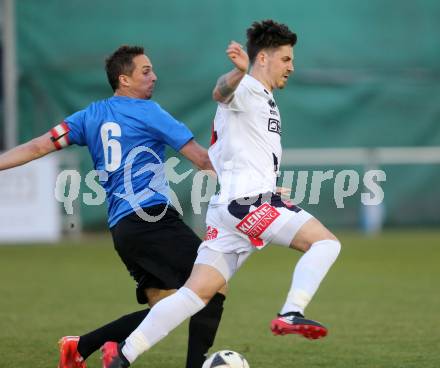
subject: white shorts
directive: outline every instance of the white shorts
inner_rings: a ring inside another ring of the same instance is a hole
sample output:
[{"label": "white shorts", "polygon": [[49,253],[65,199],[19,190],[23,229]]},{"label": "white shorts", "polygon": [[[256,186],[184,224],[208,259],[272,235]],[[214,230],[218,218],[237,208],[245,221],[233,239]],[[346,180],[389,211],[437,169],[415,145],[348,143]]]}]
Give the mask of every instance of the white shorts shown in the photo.
[{"label": "white shorts", "polygon": [[[299,229],[314,216],[302,209],[289,203],[284,202],[279,195],[270,193],[243,200],[235,200],[226,205],[219,204],[209,206],[206,217],[207,232],[204,240],[199,248],[199,253],[195,263],[210,265],[220,271],[227,281],[233,275],[254,250],[261,249],[270,242],[282,246],[289,246]],[[211,250],[205,252],[205,248]]]}]

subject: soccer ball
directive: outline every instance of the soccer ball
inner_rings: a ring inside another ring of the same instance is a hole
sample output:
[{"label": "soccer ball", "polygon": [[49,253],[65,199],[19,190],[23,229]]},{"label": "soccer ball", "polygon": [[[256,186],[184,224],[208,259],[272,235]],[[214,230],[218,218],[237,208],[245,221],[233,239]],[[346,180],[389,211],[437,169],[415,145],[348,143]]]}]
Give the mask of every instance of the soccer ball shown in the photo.
[{"label": "soccer ball", "polygon": [[212,354],[208,358],[203,364],[202,368],[249,368],[249,365],[245,358],[240,354],[236,352],[229,350],[223,350]]}]

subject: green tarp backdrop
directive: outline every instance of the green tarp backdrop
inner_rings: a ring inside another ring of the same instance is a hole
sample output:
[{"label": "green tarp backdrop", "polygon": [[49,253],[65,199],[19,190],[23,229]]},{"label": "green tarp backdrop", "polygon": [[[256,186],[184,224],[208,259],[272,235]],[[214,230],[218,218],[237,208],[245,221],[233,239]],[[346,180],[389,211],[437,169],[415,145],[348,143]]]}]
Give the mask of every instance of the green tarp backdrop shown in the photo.
[{"label": "green tarp backdrop", "polygon": [[[270,18],[286,23],[298,34],[299,43],[295,48],[295,73],[285,90],[275,93],[282,117],[282,140],[285,148],[387,147],[400,146],[440,146],[440,2],[433,0],[405,2],[394,0],[372,0],[365,2],[348,0],[276,1],[247,0],[165,1],[94,1],[17,0],[16,5],[17,41],[19,80],[20,141],[24,141],[44,132],[66,116],[84,107],[93,100],[104,98],[112,93],[107,83],[103,67],[105,57],[121,44],[138,44],[144,46],[154,65],[158,80],[154,98],[168,111],[191,128],[200,143],[209,145],[210,126],[217,105],[211,100],[211,92],[218,76],[232,68],[224,53],[230,39],[245,43],[245,31],[252,21]],[[386,225],[440,225],[440,165],[400,165],[381,168],[388,174],[385,185]],[[324,184],[319,205],[309,205],[306,200],[301,205],[330,225],[354,226],[359,222],[360,192],[345,201],[346,209],[337,209],[332,196],[332,185]],[[82,206],[81,214],[86,226],[97,226],[105,223],[105,205],[97,207]],[[191,176],[174,187],[190,222],[190,198]],[[86,149],[70,149],[72,154],[79,154],[83,174],[92,167]],[[333,170],[354,169],[363,172],[361,167],[337,166]],[[178,166],[178,172],[184,172],[191,166],[185,163]],[[329,170],[328,166],[309,169]]]}]

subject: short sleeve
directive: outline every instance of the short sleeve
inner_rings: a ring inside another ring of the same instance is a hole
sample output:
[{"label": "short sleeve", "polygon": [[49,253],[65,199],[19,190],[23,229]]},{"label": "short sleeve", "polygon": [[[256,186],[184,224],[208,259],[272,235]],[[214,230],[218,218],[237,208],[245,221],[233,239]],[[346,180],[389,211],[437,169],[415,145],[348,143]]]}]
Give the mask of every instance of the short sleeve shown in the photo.
[{"label": "short sleeve", "polygon": [[189,128],[183,123],[177,120],[167,112],[160,107],[156,102],[152,107],[153,113],[151,116],[151,121],[149,125],[149,128],[157,137],[176,151],[180,151],[180,149],[194,137]]},{"label": "short sleeve", "polygon": [[241,82],[240,84],[234,93],[232,98],[230,102],[226,103],[219,103],[222,107],[230,110],[237,111],[246,111],[247,109],[247,102],[249,99],[249,94],[250,92],[248,88]]},{"label": "short sleeve", "polygon": [[70,144],[76,144],[82,146],[86,145],[85,131],[84,126],[85,128],[85,110],[82,110],[75,113],[64,119],[65,123],[68,125],[69,129],[68,137]]}]

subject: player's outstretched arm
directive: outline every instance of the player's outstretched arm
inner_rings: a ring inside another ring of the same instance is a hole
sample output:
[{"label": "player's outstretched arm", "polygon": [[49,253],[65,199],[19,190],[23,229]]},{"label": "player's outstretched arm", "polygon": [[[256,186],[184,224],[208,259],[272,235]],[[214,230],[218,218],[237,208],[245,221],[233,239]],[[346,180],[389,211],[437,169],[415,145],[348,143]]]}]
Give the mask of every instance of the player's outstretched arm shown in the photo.
[{"label": "player's outstretched arm", "polygon": [[57,149],[51,139],[52,135],[49,131],[47,133],[39,137],[35,138],[28,142],[11,149],[8,151],[0,155],[0,171],[8,169],[22,165],[39,158],[44,156],[53,151]]},{"label": "player's outstretched arm", "polygon": [[202,170],[212,170],[214,173],[214,169],[210,160],[208,154],[207,150],[201,146],[193,139],[192,139],[181,148],[180,153],[182,154],[196,166]]},{"label": "player's outstretched arm", "polygon": [[234,92],[242,79],[246,75],[249,65],[249,59],[247,54],[239,43],[231,41],[226,51],[229,58],[235,66],[233,70],[221,76],[218,80],[213,92],[213,99],[218,102],[227,103],[231,100]]}]

